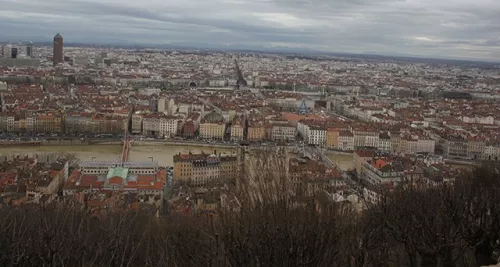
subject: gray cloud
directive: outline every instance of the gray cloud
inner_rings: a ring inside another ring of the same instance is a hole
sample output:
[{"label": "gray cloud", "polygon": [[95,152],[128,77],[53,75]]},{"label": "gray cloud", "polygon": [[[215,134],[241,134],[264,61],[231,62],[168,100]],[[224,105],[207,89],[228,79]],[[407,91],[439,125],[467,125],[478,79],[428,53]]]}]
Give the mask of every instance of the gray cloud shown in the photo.
[{"label": "gray cloud", "polygon": [[147,44],[166,44],[170,42],[181,42],[223,44],[247,44],[251,45],[303,47],[335,52],[353,52],[376,51],[383,54],[402,53],[425,56],[457,57],[500,60],[500,0],[443,0],[439,1],[421,0],[232,0],[193,0],[189,1],[139,0],[64,0],[0,0],[0,35],[27,39],[42,36],[49,41],[56,32],[60,32],[67,42],[90,41],[94,42],[123,41]]}]

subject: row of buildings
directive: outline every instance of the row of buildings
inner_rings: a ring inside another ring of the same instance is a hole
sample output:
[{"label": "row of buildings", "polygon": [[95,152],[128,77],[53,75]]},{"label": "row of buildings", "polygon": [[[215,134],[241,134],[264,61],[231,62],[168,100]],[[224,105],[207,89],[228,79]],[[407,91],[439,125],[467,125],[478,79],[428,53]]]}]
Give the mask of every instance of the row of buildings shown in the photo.
[{"label": "row of buildings", "polygon": [[113,114],[87,113],[70,113],[66,114],[62,112],[54,111],[52,112],[35,113],[17,112],[4,112],[0,113],[0,131],[17,132],[61,133],[122,133],[128,124],[128,114],[121,115]]},{"label": "row of buildings", "polygon": [[324,120],[319,121],[311,120],[300,120],[297,125],[297,131],[303,138],[306,144],[314,145],[331,149],[346,151],[352,151],[358,148],[368,147],[372,147],[382,151],[407,154],[426,153],[435,153],[436,141],[430,137],[408,134],[397,132],[383,131],[373,128],[361,127],[357,127],[344,123],[329,124]]},{"label": "row of buildings", "polygon": [[450,158],[462,159],[481,160],[499,160],[500,156],[500,144],[495,144],[487,141],[483,139],[473,138],[464,139],[466,138],[447,137],[449,138],[443,140],[442,145],[443,151],[443,155]]},{"label": "row of buildings", "polygon": [[160,212],[163,207],[166,198],[165,189],[167,178],[167,170],[159,166],[157,162],[126,162],[100,161],[80,162],[76,168],[70,171],[70,161],[60,158],[54,153],[43,154],[0,156],[0,205],[20,205],[28,203],[49,203],[58,199],[67,202],[78,203],[92,211],[100,212],[112,209],[126,210],[131,209],[138,209],[150,211],[154,213]]},{"label": "row of buildings", "polygon": [[379,201],[384,192],[390,192],[399,185],[404,182],[413,184],[417,183],[431,185],[435,185],[445,183],[453,183],[455,180],[468,171],[467,169],[458,169],[445,164],[442,158],[434,158],[430,157],[422,158],[418,158],[404,157],[391,154],[383,154],[375,150],[362,149],[354,151],[353,160],[356,173],[360,181],[363,181],[363,197],[370,203],[375,203]]},{"label": "row of buildings", "polygon": [[[244,164],[241,155],[233,154],[217,154],[215,150],[212,154],[203,153],[198,154],[188,153],[180,153],[174,156],[174,181],[186,185],[198,188],[208,187],[213,182],[227,182],[235,179],[240,175]],[[286,185],[282,185],[291,189],[294,195],[309,196],[314,196],[325,191],[332,193],[336,192],[347,191],[348,187],[345,182],[341,172],[335,168],[329,168],[323,163],[307,158],[291,158],[284,162],[289,165],[282,169],[287,172],[288,181]],[[277,168],[283,167],[281,166],[274,166]],[[247,173],[243,175],[251,175]]]},{"label": "row of buildings", "polygon": [[2,170],[0,173],[0,204],[14,205],[18,205],[29,202],[36,203],[47,201],[54,198],[69,176],[69,162],[64,159],[54,158],[54,155],[49,155],[46,157],[42,155],[31,156],[25,155],[21,156],[10,157],[2,156],[0,165]]},{"label": "row of buildings", "polygon": [[138,113],[131,116],[131,132],[134,134],[142,134],[147,136],[166,137],[181,136],[187,138],[198,137],[204,139],[221,140],[227,137],[234,141],[248,140],[249,141],[261,141],[268,140],[279,141],[294,140],[296,136],[296,126],[291,125],[288,121],[278,118],[274,118],[266,120],[250,113],[237,114],[233,119],[228,121],[223,115],[215,111],[202,115],[202,113],[194,112],[186,116],[176,115],[166,115],[162,113]]}]

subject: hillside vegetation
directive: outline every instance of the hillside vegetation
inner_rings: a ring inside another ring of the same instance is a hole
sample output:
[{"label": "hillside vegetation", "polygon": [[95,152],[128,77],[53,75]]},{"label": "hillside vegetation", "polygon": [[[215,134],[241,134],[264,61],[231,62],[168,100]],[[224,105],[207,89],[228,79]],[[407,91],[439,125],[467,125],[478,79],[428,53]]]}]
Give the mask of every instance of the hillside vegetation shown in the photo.
[{"label": "hillside vegetation", "polygon": [[232,266],[236,267],[273,266],[309,266],[313,267],[340,266],[358,267],[373,266],[478,266],[495,263],[500,236],[500,181],[497,168],[483,167],[469,177],[457,177],[455,184],[429,187],[415,183],[401,186],[376,205],[372,205],[360,215],[339,204],[326,205],[319,208],[314,202],[298,205],[286,194],[276,194],[269,190],[263,190],[266,186],[264,181],[257,200],[241,194],[242,211],[219,211],[214,215],[202,215],[186,216],[175,214],[159,218],[137,212],[120,213],[111,212],[96,216],[79,207],[66,205],[7,207],[0,208],[0,266],[107,266]]}]

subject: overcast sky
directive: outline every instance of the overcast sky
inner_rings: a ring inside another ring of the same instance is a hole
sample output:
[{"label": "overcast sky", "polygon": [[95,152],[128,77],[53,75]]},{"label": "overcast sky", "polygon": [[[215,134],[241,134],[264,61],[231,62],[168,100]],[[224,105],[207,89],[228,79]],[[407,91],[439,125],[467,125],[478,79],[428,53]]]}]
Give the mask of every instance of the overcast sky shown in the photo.
[{"label": "overcast sky", "polygon": [[172,42],[223,44],[243,44],[265,46],[285,46],[335,52],[367,52],[383,54],[408,54],[435,57],[455,57],[500,60],[500,0],[307,0],[181,0],[177,1],[163,0],[0,0],[0,38],[45,40],[50,41],[57,31],[62,34],[66,42],[87,42],[92,43],[125,41],[146,44],[164,44]]}]

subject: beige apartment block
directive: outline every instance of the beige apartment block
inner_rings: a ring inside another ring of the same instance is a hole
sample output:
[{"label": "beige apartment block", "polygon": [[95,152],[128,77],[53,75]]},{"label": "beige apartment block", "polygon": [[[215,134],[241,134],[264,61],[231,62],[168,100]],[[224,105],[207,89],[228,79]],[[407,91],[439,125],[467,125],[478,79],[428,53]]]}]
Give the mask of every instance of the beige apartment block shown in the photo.
[{"label": "beige apartment block", "polygon": [[250,141],[261,141],[265,139],[265,127],[262,125],[254,125],[252,126],[248,126],[248,131],[247,140]]},{"label": "beige apartment block", "polygon": [[326,143],[326,147],[332,149],[337,149],[338,147],[339,134],[339,130],[334,128],[328,128],[327,130]]},{"label": "beige apartment block", "polygon": [[225,123],[221,122],[215,123],[205,122],[201,122],[200,125],[199,131],[199,135],[201,138],[208,139],[218,139],[222,140],[224,136],[226,127]]},{"label": "beige apartment block", "polygon": [[244,127],[241,125],[237,124],[233,124],[231,127],[231,140],[236,141],[243,140],[244,138]]}]

